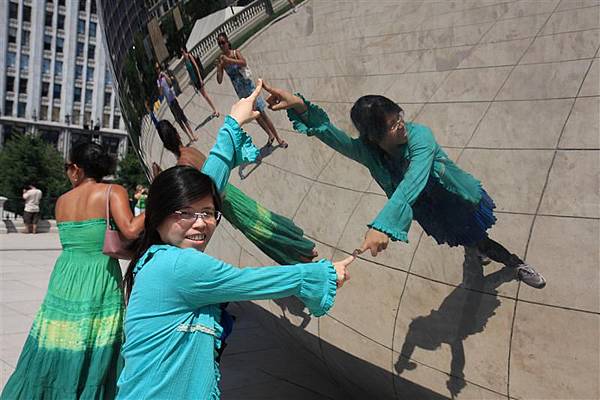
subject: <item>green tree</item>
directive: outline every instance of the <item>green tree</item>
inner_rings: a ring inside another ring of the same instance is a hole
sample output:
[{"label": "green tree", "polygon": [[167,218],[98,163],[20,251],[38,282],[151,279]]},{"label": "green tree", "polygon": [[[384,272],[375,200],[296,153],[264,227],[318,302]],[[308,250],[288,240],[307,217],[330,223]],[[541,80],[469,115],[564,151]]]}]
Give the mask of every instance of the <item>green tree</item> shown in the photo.
[{"label": "green tree", "polygon": [[148,180],[143,168],[138,157],[133,150],[130,150],[123,159],[119,162],[117,172],[117,182],[122,185],[128,190],[130,197],[134,194],[136,185],[141,184],[147,186],[148,184]]},{"label": "green tree", "polygon": [[54,213],[54,207],[56,199],[70,188],[70,184],[64,172],[64,161],[62,156],[52,145],[47,143],[39,135],[15,134],[7,141],[0,153],[0,194],[10,199],[5,205],[7,210],[21,214],[23,209],[22,192],[24,186],[31,183],[43,191],[43,197],[40,205],[42,217],[52,217]]}]

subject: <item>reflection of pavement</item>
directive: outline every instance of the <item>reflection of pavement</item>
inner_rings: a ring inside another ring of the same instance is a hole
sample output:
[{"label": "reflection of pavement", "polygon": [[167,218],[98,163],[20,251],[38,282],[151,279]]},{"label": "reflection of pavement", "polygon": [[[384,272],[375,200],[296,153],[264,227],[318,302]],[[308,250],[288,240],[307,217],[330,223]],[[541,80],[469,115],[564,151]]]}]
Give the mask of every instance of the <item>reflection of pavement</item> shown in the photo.
[{"label": "reflection of pavement", "polygon": [[[260,326],[252,309],[244,308],[235,303],[230,306],[230,311],[237,317],[236,325],[222,360],[222,399],[229,399],[337,399],[337,389],[328,381],[315,372],[303,361],[284,349],[275,341],[274,336]],[[15,234],[1,235],[0,241],[0,391],[13,371],[34,317],[43,299],[54,263],[60,252],[59,238],[57,232],[34,235]],[[126,269],[126,263],[122,263],[122,267]]]}]

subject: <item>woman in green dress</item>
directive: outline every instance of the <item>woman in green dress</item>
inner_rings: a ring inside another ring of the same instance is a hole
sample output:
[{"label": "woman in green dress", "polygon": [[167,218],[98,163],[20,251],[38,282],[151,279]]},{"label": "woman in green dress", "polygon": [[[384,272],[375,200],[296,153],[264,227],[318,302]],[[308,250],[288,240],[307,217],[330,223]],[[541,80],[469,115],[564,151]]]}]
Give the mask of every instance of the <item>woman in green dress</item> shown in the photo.
[{"label": "woman in green dress", "polygon": [[122,275],[118,261],[102,253],[106,224],[106,196],[110,196],[110,216],[124,237],[130,239],[136,238],[143,229],[144,214],[134,217],[130,209],[127,191],[121,185],[108,185],[101,182],[103,177],[111,173],[114,162],[98,144],[87,143],[75,147],[65,168],[73,187],[57,200],[55,212],[62,248],[51,275],[46,296],[35,318],[14,372],[6,384],[0,398],[5,399],[110,399],[115,397],[118,372],[117,363],[123,336],[123,308]]}]

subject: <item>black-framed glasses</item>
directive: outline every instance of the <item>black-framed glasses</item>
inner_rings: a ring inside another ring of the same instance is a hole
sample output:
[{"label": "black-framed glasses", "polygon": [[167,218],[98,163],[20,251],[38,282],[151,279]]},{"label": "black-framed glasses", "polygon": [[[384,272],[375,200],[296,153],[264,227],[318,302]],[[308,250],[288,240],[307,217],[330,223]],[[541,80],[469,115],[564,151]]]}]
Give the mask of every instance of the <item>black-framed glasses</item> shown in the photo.
[{"label": "black-framed glasses", "polygon": [[66,162],[65,164],[64,162],[64,171],[67,172],[69,168],[74,164],[70,162]]},{"label": "black-framed glasses", "polygon": [[199,212],[194,212],[182,210],[175,211],[174,214],[178,216],[182,220],[187,221],[185,222],[195,223],[199,218],[206,223],[211,222],[216,222],[220,221],[222,215],[219,211],[211,209],[207,209]]},{"label": "black-framed glasses", "polygon": [[227,42],[225,41],[217,41],[218,45],[221,46],[225,45]]},{"label": "black-framed glasses", "polygon": [[403,110],[401,110],[398,115],[398,119],[390,128],[390,132],[394,133],[398,131],[398,129],[399,129],[405,125],[404,116],[405,115]]}]

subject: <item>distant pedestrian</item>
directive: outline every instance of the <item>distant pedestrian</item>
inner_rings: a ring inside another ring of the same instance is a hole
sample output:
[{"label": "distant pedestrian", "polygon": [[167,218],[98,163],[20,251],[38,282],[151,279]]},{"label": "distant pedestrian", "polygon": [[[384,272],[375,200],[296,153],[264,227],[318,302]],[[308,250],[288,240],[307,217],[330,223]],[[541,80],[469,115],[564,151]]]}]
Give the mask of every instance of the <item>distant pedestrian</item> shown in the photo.
[{"label": "distant pedestrian", "polygon": [[134,195],[134,200],[135,198],[136,202],[134,209],[134,215],[137,216],[144,212],[145,211],[145,207],[147,196],[147,188],[140,184],[139,183],[136,187],[136,191]]},{"label": "distant pedestrian", "polygon": [[42,197],[42,191],[34,186],[33,184],[29,184],[23,191],[23,195],[22,196],[25,201],[25,204],[23,218],[26,229],[25,233],[30,233],[37,234],[37,225],[39,221],[40,213],[40,209],[39,205]]},{"label": "distant pedestrian", "polygon": [[177,100],[175,92],[172,86],[173,82],[166,72],[161,69],[160,65],[156,62],[157,80],[157,85],[161,95],[165,97],[175,120],[191,141],[195,141],[199,138],[194,134],[189,122]]},{"label": "distant pedestrian", "polygon": [[211,117],[218,118],[220,115],[205,89],[205,85],[202,76],[201,69],[197,62],[196,58],[190,53],[188,52],[186,47],[182,47],[181,50],[182,55],[190,80],[195,91],[200,93],[205,99],[211,108],[213,112]]}]

